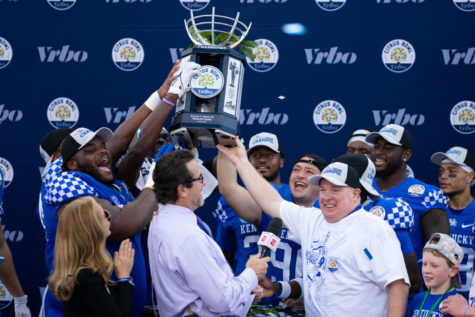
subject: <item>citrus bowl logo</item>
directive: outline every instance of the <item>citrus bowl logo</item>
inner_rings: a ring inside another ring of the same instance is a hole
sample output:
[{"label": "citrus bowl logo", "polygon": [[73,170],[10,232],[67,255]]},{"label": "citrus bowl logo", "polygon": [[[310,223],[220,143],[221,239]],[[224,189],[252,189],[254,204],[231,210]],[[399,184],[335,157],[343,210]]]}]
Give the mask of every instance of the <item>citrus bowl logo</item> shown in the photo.
[{"label": "citrus bowl logo", "polygon": [[48,4],[53,8],[57,10],[61,10],[61,11],[70,9],[76,2],[76,0],[47,0]]},{"label": "citrus bowl logo", "polygon": [[322,132],[331,134],[340,131],[346,123],[346,112],[344,108],[341,104],[336,101],[332,100],[326,100],[319,103],[314,110],[313,117],[314,123],[318,129]]},{"label": "citrus bowl logo", "polygon": [[9,42],[5,39],[1,37],[0,38],[0,69],[1,69],[7,66],[10,62],[12,58],[13,52],[12,48]]},{"label": "citrus bowl logo", "polygon": [[211,66],[203,66],[198,70],[200,73],[200,75],[195,75],[191,80],[190,84],[191,90],[195,96],[206,99],[211,98],[219,94],[224,86],[224,82],[223,75],[220,70],[215,67]]},{"label": "citrus bowl logo", "polygon": [[453,0],[454,5],[459,9],[463,11],[469,12],[475,10],[475,1],[471,0]]},{"label": "citrus bowl logo", "polygon": [[260,72],[264,72],[269,71],[277,64],[279,57],[278,49],[274,43],[266,39],[258,39],[254,41],[259,45],[252,49],[255,58],[253,62],[248,58],[246,58],[248,65],[254,70]]},{"label": "citrus bowl logo", "polygon": [[120,69],[124,71],[132,71],[138,68],[142,63],[144,59],[144,51],[142,46],[137,40],[130,38],[124,38],[115,43],[112,52],[112,58],[115,65]]},{"label": "citrus bowl logo", "polygon": [[181,5],[185,8],[189,10],[198,11],[204,9],[209,4],[210,0],[180,0]]},{"label": "citrus bowl logo", "polygon": [[454,106],[451,111],[450,116],[450,121],[453,128],[458,132],[462,134],[470,134],[475,132],[475,103],[472,101],[461,101]]},{"label": "citrus bowl logo", "polygon": [[9,186],[13,179],[14,175],[14,173],[13,168],[9,161],[1,157],[0,158],[0,172],[2,173],[4,182],[4,186],[5,188]]},{"label": "citrus bowl logo", "polygon": [[416,55],[413,46],[408,42],[404,40],[400,39],[396,39],[387,43],[383,49],[382,54],[382,61],[386,68],[393,72],[399,73],[404,72],[410,69],[414,63]]},{"label": "citrus bowl logo", "polygon": [[68,98],[64,97],[60,97],[53,100],[49,105],[47,111],[47,118],[51,125],[55,128],[72,128],[77,122],[79,118],[79,111],[77,106],[74,101]]},{"label": "citrus bowl logo", "polygon": [[346,2],[346,0],[315,0],[317,5],[324,10],[329,11],[335,11],[341,8]]}]

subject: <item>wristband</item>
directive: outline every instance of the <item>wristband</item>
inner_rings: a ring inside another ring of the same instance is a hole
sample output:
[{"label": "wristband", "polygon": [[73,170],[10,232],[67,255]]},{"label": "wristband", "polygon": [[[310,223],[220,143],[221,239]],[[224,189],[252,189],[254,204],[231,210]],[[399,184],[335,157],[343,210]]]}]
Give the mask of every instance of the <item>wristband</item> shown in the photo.
[{"label": "wristband", "polygon": [[149,98],[146,100],[144,104],[153,112],[156,107],[157,107],[161,100],[160,95],[159,97],[158,91],[155,91],[155,92],[151,94]]},{"label": "wristband", "polygon": [[470,305],[466,307],[463,312],[462,317],[465,317],[466,311],[472,307]]},{"label": "wristband", "polygon": [[116,281],[119,283],[123,282],[127,282],[133,285],[134,285],[133,280],[131,277],[126,277],[128,278],[120,278]]},{"label": "wristband", "polygon": [[275,282],[276,286],[277,284],[277,289],[274,295],[275,296],[280,296],[282,290],[281,288],[281,284],[279,282]]},{"label": "wristband", "polygon": [[281,291],[278,297],[282,299],[285,299],[289,297],[291,292],[291,287],[289,282],[281,281],[283,282],[277,282],[281,287]]},{"label": "wristband", "polygon": [[176,105],[176,104],[172,102],[165,98],[163,98],[162,101],[163,101],[172,106],[172,107]]}]

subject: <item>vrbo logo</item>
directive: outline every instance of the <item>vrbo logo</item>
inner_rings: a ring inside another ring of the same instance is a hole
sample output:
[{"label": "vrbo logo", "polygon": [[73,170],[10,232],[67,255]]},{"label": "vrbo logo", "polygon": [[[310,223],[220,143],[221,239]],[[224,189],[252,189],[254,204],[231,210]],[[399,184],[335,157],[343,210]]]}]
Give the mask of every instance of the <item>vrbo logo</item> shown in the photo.
[{"label": "vrbo logo", "polygon": [[442,52],[445,66],[446,65],[458,65],[461,61],[465,64],[467,65],[471,65],[475,64],[475,47],[471,47],[465,52],[460,52],[456,49],[442,49]]},{"label": "vrbo logo", "polygon": [[8,230],[4,227],[6,226],[4,224],[2,227],[4,234],[5,240],[8,242],[19,242],[23,239],[24,235],[24,234],[22,231],[18,230]]},{"label": "vrbo logo", "polygon": [[172,63],[175,63],[177,59],[181,56],[181,52],[185,49],[183,48],[169,48],[172,60]]},{"label": "vrbo logo", "polygon": [[5,121],[17,122],[21,120],[23,116],[23,112],[20,110],[10,110],[5,108],[4,104],[0,104],[0,123],[4,122]]},{"label": "vrbo logo", "polygon": [[119,110],[119,108],[117,107],[105,107],[104,109],[107,123],[117,123],[117,124],[122,122],[126,119],[130,117],[135,111],[136,107],[134,106],[130,106],[127,111],[123,110]]},{"label": "vrbo logo", "polygon": [[328,52],[322,51],[318,48],[306,48],[304,49],[307,61],[307,64],[322,64],[324,61],[328,64],[336,64],[340,63],[347,64],[353,64],[357,59],[357,55],[353,52],[347,52],[343,53],[338,51],[338,47],[331,47]]},{"label": "vrbo logo", "polygon": [[397,124],[403,126],[407,125],[418,126],[422,125],[425,121],[425,118],[423,114],[416,114],[412,115],[406,112],[406,108],[402,108],[397,111],[397,113],[391,113],[386,110],[373,110],[373,116],[375,121],[375,125],[378,126],[380,125],[385,126],[392,123]]},{"label": "vrbo logo", "polygon": [[240,125],[254,125],[252,124],[268,125],[272,124],[279,125],[285,125],[288,121],[289,116],[285,113],[275,113],[269,112],[270,107],[265,107],[259,112],[254,112],[250,109],[240,109],[240,115],[239,119],[240,121]]},{"label": "vrbo logo", "polygon": [[45,62],[45,61],[49,63],[57,61],[62,62],[69,62],[73,61],[76,62],[81,63],[86,61],[88,57],[88,52],[81,50],[76,51],[68,49],[71,47],[68,45],[63,45],[61,49],[56,50],[49,46],[48,47],[40,46],[38,48],[39,55],[41,62]]}]

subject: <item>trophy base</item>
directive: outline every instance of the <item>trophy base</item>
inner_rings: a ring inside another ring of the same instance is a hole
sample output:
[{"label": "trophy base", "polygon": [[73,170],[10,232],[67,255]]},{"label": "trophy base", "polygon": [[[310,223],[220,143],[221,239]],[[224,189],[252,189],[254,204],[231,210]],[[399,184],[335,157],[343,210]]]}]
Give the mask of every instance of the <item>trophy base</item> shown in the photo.
[{"label": "trophy base", "polygon": [[215,148],[218,143],[226,147],[232,147],[236,146],[234,138],[236,136],[226,132],[219,129],[205,128],[187,128],[181,127],[181,128],[171,131],[170,135],[173,142],[184,145],[187,148],[199,147],[204,148]]}]

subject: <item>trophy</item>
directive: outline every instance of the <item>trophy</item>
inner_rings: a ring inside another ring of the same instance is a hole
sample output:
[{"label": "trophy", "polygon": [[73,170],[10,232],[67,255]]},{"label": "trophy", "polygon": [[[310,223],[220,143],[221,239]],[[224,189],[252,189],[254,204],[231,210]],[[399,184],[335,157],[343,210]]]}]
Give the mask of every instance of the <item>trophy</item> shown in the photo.
[{"label": "trophy", "polygon": [[[245,60],[245,55],[233,48],[240,47],[249,56],[253,51],[241,44],[248,33],[252,23],[247,26],[239,20],[239,11],[235,18],[215,14],[214,6],[211,14],[195,16],[190,9],[190,19],[185,20],[185,27],[188,35],[195,46],[183,51],[181,55],[181,62],[190,61],[195,62],[201,65],[199,69],[200,74],[193,77],[190,82],[190,88],[176,104],[176,111],[170,127],[170,134],[173,141],[183,143],[187,148],[196,147],[212,148],[217,144],[228,146],[234,146],[234,136],[239,134],[239,119]],[[255,42],[243,41],[249,46],[254,46]]]}]

